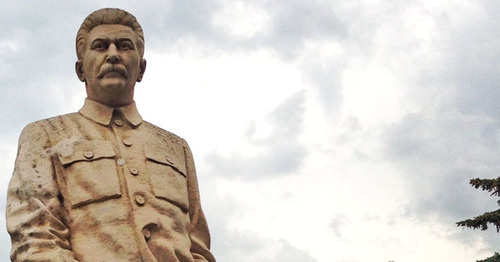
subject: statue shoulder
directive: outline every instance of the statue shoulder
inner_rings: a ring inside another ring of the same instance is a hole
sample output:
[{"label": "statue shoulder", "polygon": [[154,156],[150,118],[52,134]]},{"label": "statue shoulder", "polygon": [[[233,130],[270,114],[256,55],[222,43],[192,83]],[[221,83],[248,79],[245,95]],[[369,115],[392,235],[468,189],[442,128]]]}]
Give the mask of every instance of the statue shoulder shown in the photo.
[{"label": "statue shoulder", "polygon": [[20,137],[27,136],[40,136],[49,134],[60,129],[65,128],[60,123],[67,122],[80,116],[77,112],[73,113],[65,114],[56,116],[35,121],[28,124],[24,127]]},{"label": "statue shoulder", "polygon": [[31,126],[39,126],[50,125],[50,123],[67,120],[75,118],[75,117],[79,117],[79,114],[76,112],[72,112],[74,113],[71,113],[60,115],[55,116],[43,119],[38,120],[28,124],[26,127]]},{"label": "statue shoulder", "polygon": [[187,142],[181,137],[173,133],[155,125],[149,122],[143,120],[143,124],[151,131],[156,135],[160,137],[164,140],[176,144],[184,146],[187,146]]}]

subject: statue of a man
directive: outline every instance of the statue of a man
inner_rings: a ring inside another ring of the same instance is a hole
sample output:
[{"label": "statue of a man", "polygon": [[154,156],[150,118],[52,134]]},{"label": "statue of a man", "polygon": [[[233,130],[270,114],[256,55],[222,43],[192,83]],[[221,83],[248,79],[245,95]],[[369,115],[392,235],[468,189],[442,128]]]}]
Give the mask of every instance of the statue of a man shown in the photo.
[{"label": "statue of a man", "polygon": [[186,142],[181,138],[143,120],[137,110],[133,99],[135,82],[141,81],[146,68],[143,31],[133,15],[120,9],[101,9],[89,15],[82,24],[78,32],[76,42],[77,57],[76,72],[80,80],[85,83],[87,95],[83,108],[78,112],[38,121],[28,125],[21,134],[15,168],[9,187],[7,203],[7,227],[12,239],[11,260],[19,261],[216,261],[209,250],[210,238],[206,220],[201,208],[198,185],[192,154]]}]

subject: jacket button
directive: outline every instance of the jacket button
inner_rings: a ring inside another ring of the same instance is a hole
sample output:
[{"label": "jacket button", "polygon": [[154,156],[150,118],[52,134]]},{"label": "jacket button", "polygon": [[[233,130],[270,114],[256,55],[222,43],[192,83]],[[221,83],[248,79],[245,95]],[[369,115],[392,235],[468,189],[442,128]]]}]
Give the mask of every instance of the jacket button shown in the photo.
[{"label": "jacket button", "polygon": [[145,200],[143,196],[141,195],[136,195],[135,198],[135,202],[140,206],[144,205],[145,204]]},{"label": "jacket button", "polygon": [[122,141],[124,145],[128,147],[132,145],[132,143],[129,139],[125,139]]},{"label": "jacket button", "polygon": [[137,168],[131,167],[129,170],[132,175],[138,175],[139,172]]},{"label": "jacket button", "polygon": [[149,239],[151,236],[151,231],[148,229],[144,229],[142,230],[143,236],[146,238],[144,239]]},{"label": "jacket button", "polygon": [[166,159],[168,163],[173,164],[173,160],[172,157],[168,156],[167,155]]},{"label": "jacket button", "polygon": [[125,160],[121,158],[117,160],[117,163],[119,166],[123,166],[125,164]]},{"label": "jacket button", "polygon": [[118,119],[114,120],[114,123],[118,126],[123,126],[124,122],[122,120]]},{"label": "jacket button", "polygon": [[89,159],[93,158],[94,154],[92,151],[88,150],[83,153],[83,154],[85,158]]}]

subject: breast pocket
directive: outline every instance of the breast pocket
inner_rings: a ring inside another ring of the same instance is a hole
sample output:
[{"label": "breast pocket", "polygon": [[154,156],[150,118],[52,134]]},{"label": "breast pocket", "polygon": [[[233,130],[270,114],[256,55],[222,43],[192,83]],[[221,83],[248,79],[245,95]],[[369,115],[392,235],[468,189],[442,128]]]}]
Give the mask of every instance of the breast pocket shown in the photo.
[{"label": "breast pocket", "polygon": [[67,188],[67,195],[73,209],[87,204],[102,201],[121,196],[118,174],[116,169],[115,154],[111,142],[103,140],[91,140],[93,141],[84,140],[72,145],[71,154],[64,154],[58,153],[58,157],[64,169],[63,179],[65,179]]},{"label": "breast pocket", "polygon": [[175,156],[165,149],[152,146],[145,146],[145,153],[147,160],[147,165],[150,182],[153,193],[156,197],[167,201],[181,208],[184,212],[188,212],[188,200],[187,183],[184,159]]}]

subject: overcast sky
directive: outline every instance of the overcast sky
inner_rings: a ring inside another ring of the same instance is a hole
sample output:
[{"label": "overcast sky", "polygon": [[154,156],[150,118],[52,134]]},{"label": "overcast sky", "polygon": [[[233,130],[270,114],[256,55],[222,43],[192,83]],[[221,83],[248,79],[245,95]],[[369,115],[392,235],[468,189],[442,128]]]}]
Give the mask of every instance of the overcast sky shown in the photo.
[{"label": "overcast sky", "polygon": [[[220,262],[256,262],[473,261],[490,256],[500,248],[500,235],[493,229],[482,231],[458,228],[455,222],[497,209],[496,199],[467,185],[472,177],[494,178],[500,175],[500,15],[500,2],[493,0],[348,1],[292,0],[283,1],[261,0],[250,1],[226,0],[106,1],[21,1],[0,0],[0,172],[0,227],[5,228],[5,195],[14,164],[19,134],[25,125],[36,120],[79,110],[85,97],[84,87],[74,72],[76,32],[84,18],[94,10],[104,7],[120,7],[135,15],[145,31],[147,70],[143,81],[136,86],[136,103],[143,118],[186,139],[192,148],[197,166],[203,207],[211,230],[213,252]],[[5,229],[0,235],[0,261],[9,257],[10,239]]]}]

